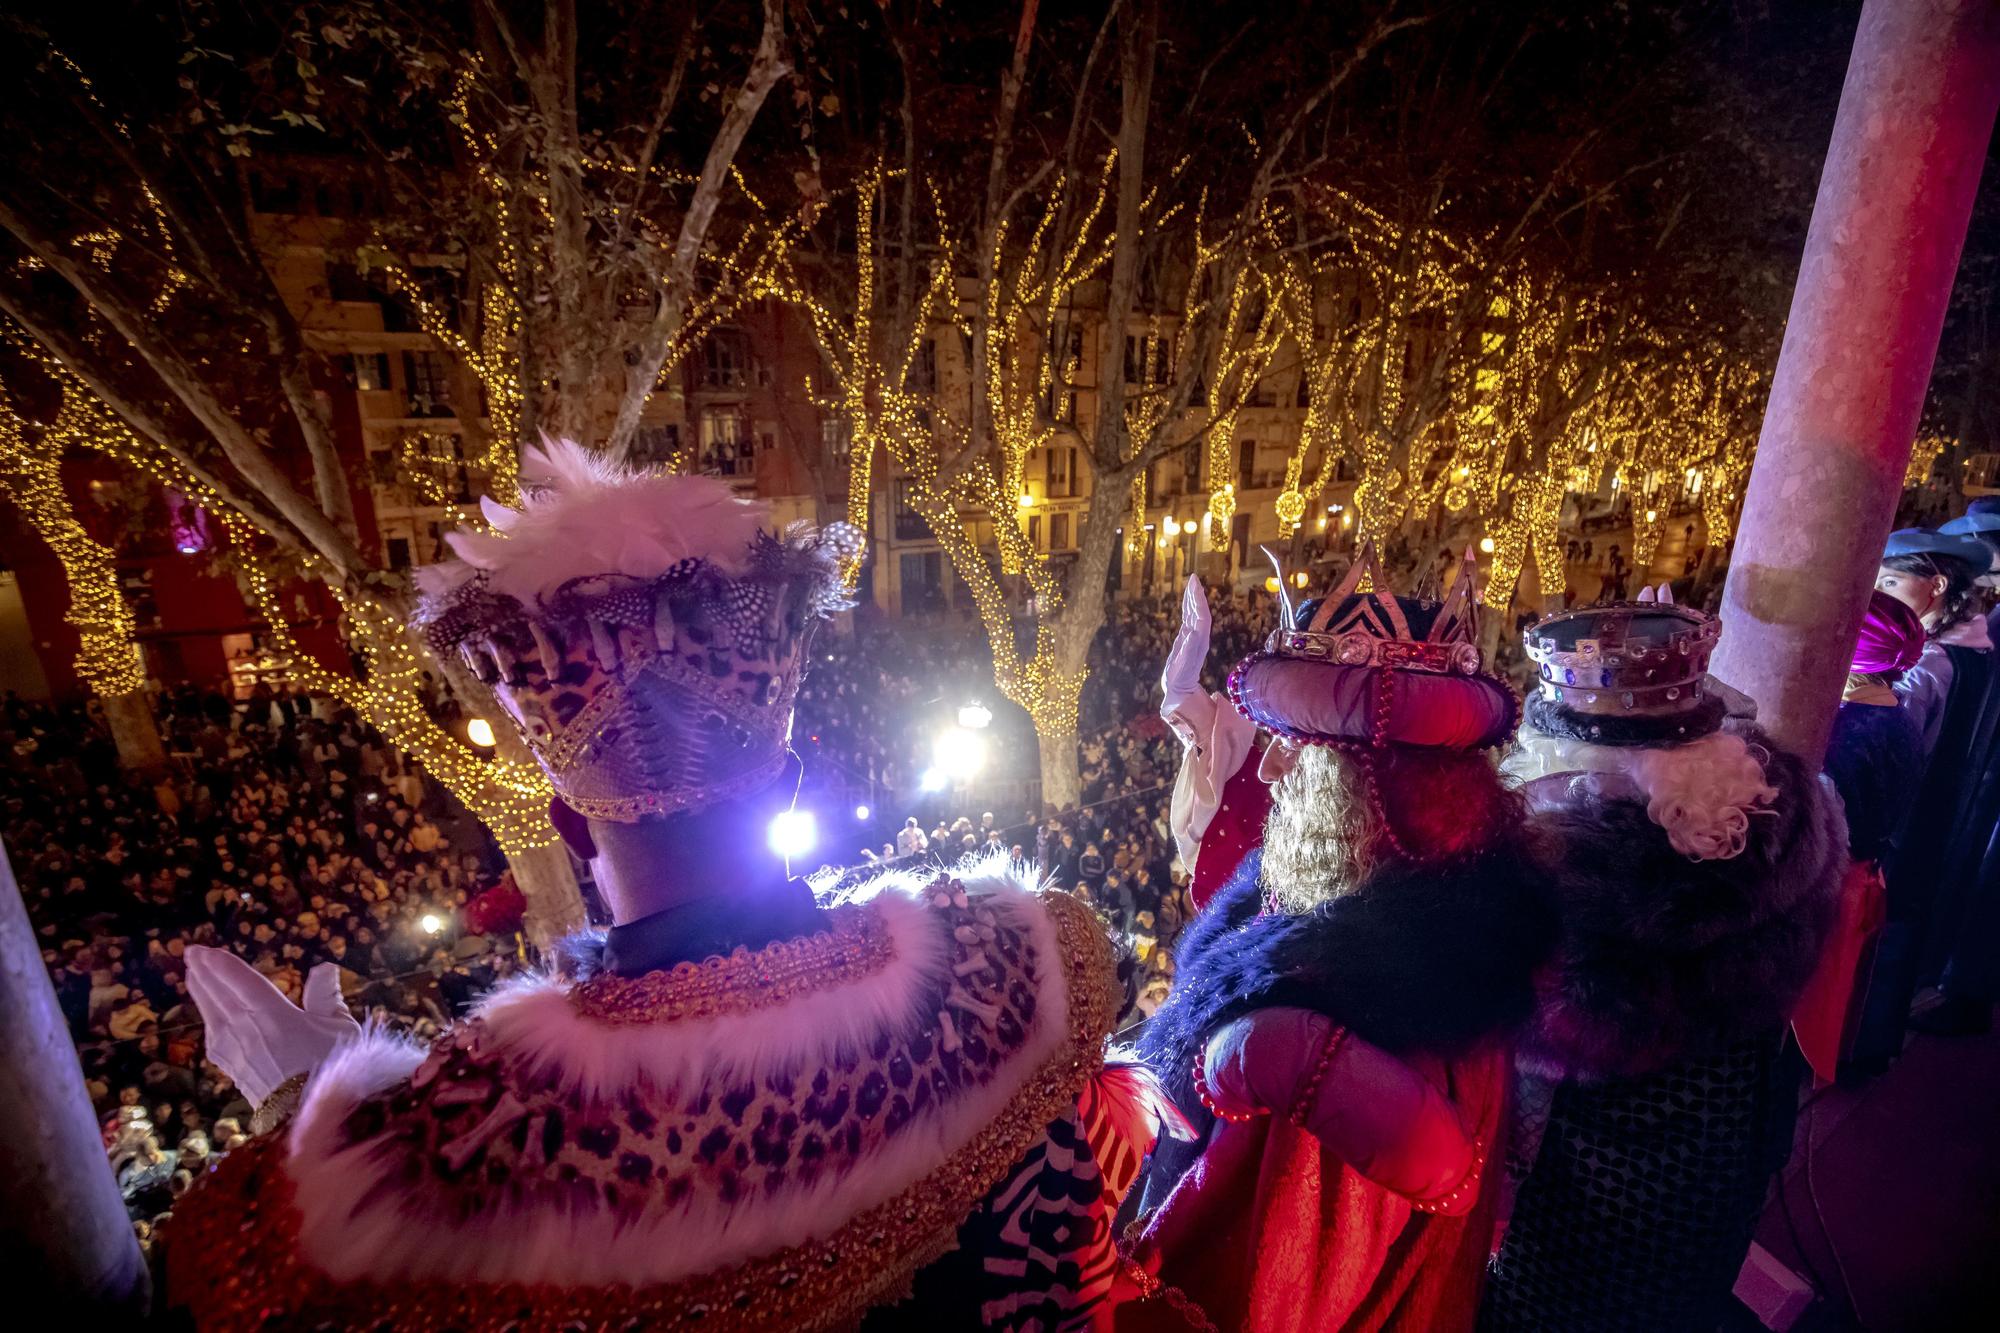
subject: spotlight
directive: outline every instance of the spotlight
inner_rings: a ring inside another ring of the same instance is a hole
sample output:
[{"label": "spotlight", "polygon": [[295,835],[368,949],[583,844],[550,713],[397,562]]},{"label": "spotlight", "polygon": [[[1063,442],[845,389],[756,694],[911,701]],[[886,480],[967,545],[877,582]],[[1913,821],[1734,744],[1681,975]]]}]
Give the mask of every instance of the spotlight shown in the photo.
[{"label": "spotlight", "polygon": [[984,705],[975,701],[959,708],[957,712],[957,720],[960,727],[970,730],[982,730],[989,725],[993,716],[991,710]]},{"label": "spotlight", "polygon": [[858,804],[854,810],[854,816],[857,821],[866,822],[871,818],[872,810],[867,804]]},{"label": "spotlight", "polygon": [[419,923],[420,927],[425,934],[435,936],[441,932],[444,924],[441,918],[433,913],[426,913],[421,918]]},{"label": "spotlight", "polygon": [[496,743],[495,733],[489,721],[480,717],[474,717],[467,722],[467,735],[470,742],[475,746],[482,748],[493,748]]},{"label": "spotlight", "polygon": [[920,778],[920,789],[925,792],[935,792],[943,789],[947,780],[945,776],[939,769],[933,767],[925,770]]},{"label": "spotlight", "polygon": [[788,859],[802,856],[811,850],[816,842],[816,828],[814,818],[810,811],[794,809],[781,812],[772,819],[768,828],[767,841],[772,851]]},{"label": "spotlight", "polygon": [[986,743],[974,732],[962,727],[947,729],[938,738],[934,747],[935,770],[948,780],[969,781],[984,764],[986,757]]}]

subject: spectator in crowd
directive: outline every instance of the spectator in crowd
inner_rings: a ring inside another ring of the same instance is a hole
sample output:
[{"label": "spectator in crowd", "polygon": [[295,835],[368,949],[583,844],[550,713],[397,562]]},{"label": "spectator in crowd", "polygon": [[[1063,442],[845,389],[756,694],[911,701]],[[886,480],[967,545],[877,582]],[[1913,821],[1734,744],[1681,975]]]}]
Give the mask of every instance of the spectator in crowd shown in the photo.
[{"label": "spectator in crowd", "polygon": [[[135,1222],[147,1224],[170,1206],[180,1181],[237,1138],[248,1104],[204,1057],[200,1020],[188,1000],[184,956],[190,943],[227,946],[296,1000],[312,965],[331,961],[343,969],[343,991],[385,1023],[426,1033],[451,1010],[451,993],[482,990],[516,967],[512,934],[520,928],[519,896],[478,827],[417,776],[375,730],[351,712],[288,688],[234,702],[210,690],[181,687],[160,694],[156,710],[171,769],[160,787],[128,781],[96,707],[0,699],[0,743],[12,760],[0,774],[0,825],[106,1134],[107,1145]],[[469,899],[477,895],[492,953],[478,945],[432,970],[421,965],[436,945],[456,940]],[[426,917],[441,923],[436,937],[424,931]]]}]

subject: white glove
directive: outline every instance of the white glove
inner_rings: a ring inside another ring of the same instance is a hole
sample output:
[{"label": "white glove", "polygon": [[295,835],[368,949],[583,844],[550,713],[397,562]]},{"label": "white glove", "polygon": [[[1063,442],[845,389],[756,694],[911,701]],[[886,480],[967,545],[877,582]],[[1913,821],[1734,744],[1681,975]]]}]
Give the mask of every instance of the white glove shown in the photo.
[{"label": "white glove", "polygon": [[359,1036],[361,1029],[342,999],[336,964],[322,963],[311,969],[305,982],[303,1007],[294,1005],[275,984],[247,963],[222,949],[191,945],[186,952],[186,981],[205,1025],[208,1057],[257,1105],[265,1101],[276,1088],[295,1075],[312,1073],[341,1042]]},{"label": "white glove", "polygon": [[1171,724],[1182,718],[1197,732],[1205,731],[1208,714],[1214,709],[1213,700],[1201,689],[1200,676],[1210,646],[1211,614],[1204,587],[1197,576],[1189,575],[1184,589],[1181,624],[1162,672],[1163,699],[1161,716]]},{"label": "white glove", "polygon": [[1163,698],[1161,716],[1182,740],[1185,754],[1170,803],[1170,823],[1183,864],[1194,867],[1201,839],[1219,807],[1223,790],[1251,751],[1257,728],[1224,697],[1203,692],[1199,678],[1209,650],[1211,622],[1208,600],[1199,578],[1190,574],[1184,591],[1181,626],[1162,673]]}]

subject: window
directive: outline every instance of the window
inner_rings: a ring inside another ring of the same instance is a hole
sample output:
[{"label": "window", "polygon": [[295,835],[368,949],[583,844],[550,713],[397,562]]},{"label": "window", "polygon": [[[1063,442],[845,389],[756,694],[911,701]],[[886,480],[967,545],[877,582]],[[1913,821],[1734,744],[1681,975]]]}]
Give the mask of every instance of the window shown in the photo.
[{"label": "window", "polygon": [[1064,513],[1050,515],[1050,549],[1056,552],[1070,549],[1070,531],[1071,515]]},{"label": "window", "polygon": [[388,539],[387,546],[387,557],[389,568],[397,570],[407,569],[411,563],[410,541],[402,536]]},{"label": "window", "polygon": [[706,407],[701,411],[698,470],[709,475],[730,477],[750,474],[752,460],[747,427],[740,409],[733,406]]},{"label": "window", "polygon": [[1295,398],[1295,406],[1307,409],[1310,405],[1311,386],[1310,377],[1305,368],[1301,367],[1298,377]]},{"label": "window", "polygon": [[391,388],[389,359],[386,353],[356,353],[352,358],[354,388],[360,391],[383,391]]},{"label": "window", "polygon": [[1276,396],[1267,379],[1260,378],[1253,387],[1247,405],[1251,407],[1271,407],[1276,405]]},{"label": "window", "polygon": [[1125,339],[1124,356],[1125,378],[1129,385],[1163,386],[1169,382],[1171,350],[1163,338],[1127,335]]},{"label": "window", "polygon": [[1197,369],[1194,378],[1194,382],[1190,390],[1189,403],[1190,407],[1206,407],[1208,403],[1208,394],[1205,381],[1205,376]]},{"label": "window", "polygon": [[1032,548],[1038,551],[1046,549],[1042,543],[1042,515],[1036,514],[1029,517],[1028,539]]},{"label": "window", "polygon": [[935,393],[938,381],[937,372],[937,347],[935,339],[926,337],[920,344],[917,358],[911,372],[911,390],[916,393],[928,395]]},{"label": "window", "polygon": [[1078,494],[1077,463],[1077,449],[1057,446],[1047,449],[1045,457],[1045,481],[1046,493],[1049,498],[1073,498]]},{"label": "window", "polygon": [[1183,452],[1182,467],[1183,490],[1190,493],[1202,489],[1201,476],[1203,453],[1202,442],[1197,439],[1188,444]]},{"label": "window", "polygon": [[405,352],[404,359],[408,416],[429,418],[452,415],[447,367],[443,355],[431,352]]},{"label": "window", "polygon": [[629,458],[634,466],[645,468],[667,465],[680,450],[679,425],[670,424],[642,425],[635,431],[630,447]]},{"label": "window", "polygon": [[336,302],[379,302],[380,294],[363,276],[358,268],[353,264],[329,262],[325,271],[329,299]]},{"label": "window", "polygon": [[897,479],[892,488],[894,537],[900,541],[921,540],[927,535],[928,530],[921,516],[909,502],[909,482],[905,479]]},{"label": "window", "polygon": [[701,387],[711,389],[731,389],[748,387],[751,381],[751,356],[747,337],[737,330],[723,329],[712,333],[704,344],[701,371]]},{"label": "window", "polygon": [[839,472],[840,480],[844,481],[851,463],[852,439],[850,424],[846,418],[837,413],[829,413],[821,419],[821,444],[824,458],[827,464]]},{"label": "window", "polygon": [[1254,489],[1256,461],[1256,445],[1254,440],[1246,439],[1239,441],[1238,447],[1236,487],[1239,493]]}]

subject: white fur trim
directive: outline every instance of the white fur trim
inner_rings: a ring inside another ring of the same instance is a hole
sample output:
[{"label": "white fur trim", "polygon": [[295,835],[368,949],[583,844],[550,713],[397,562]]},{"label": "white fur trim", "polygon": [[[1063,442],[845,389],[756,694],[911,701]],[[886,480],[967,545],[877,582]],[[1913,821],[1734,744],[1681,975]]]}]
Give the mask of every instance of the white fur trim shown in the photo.
[{"label": "white fur trim", "polygon": [[351,1040],[340,1044],[310,1077],[288,1132],[289,1151],[295,1155],[326,1150],[347,1114],[361,1101],[408,1079],[424,1059],[425,1048],[404,1037],[372,1023]]},{"label": "white fur trim", "polygon": [[635,473],[579,444],[544,438],[540,447],[527,449],[521,467],[523,502],[518,511],[483,497],[480,508],[494,532],[461,529],[446,536],[458,559],[419,570],[419,585],[428,596],[439,596],[484,570],[494,589],[532,607],[573,579],[617,574],[642,581],[657,578],[683,558],[702,557],[731,573],[744,569],[751,543],[769,520],[769,504],[739,497],[727,483],[713,478],[657,473]]},{"label": "white fur trim", "polygon": [[[1031,940],[1043,970],[1034,1022],[1012,1064],[984,1087],[924,1116],[843,1174],[822,1176],[814,1185],[727,1203],[703,1194],[623,1220],[608,1211],[505,1204],[465,1220],[426,1211],[424,1198],[403,1193],[398,1183],[405,1146],[391,1139],[341,1147],[336,1132],[343,1111],[360,1098],[328,1088],[294,1130],[289,1171],[297,1186],[301,1243],[308,1258],[335,1278],[510,1281],[578,1286],[664,1283],[704,1273],[828,1235],[859,1212],[889,1199],[933,1172],[996,1116],[1066,1037],[1070,981],[1050,913],[1030,892],[1024,872],[988,861],[959,868],[960,883]],[[582,1016],[555,982],[521,982],[492,997],[481,1010],[489,1042],[501,1043],[562,1084],[595,1093],[621,1090],[639,1075],[668,1086],[691,1074],[718,1081],[784,1066],[814,1068],[887,1027],[900,1034],[929,1021],[919,1001],[950,962],[949,934],[921,901],[922,880],[890,874],[855,895],[878,903],[897,945],[897,958],[878,976],[777,1009],[649,1029],[608,1027]]]}]

